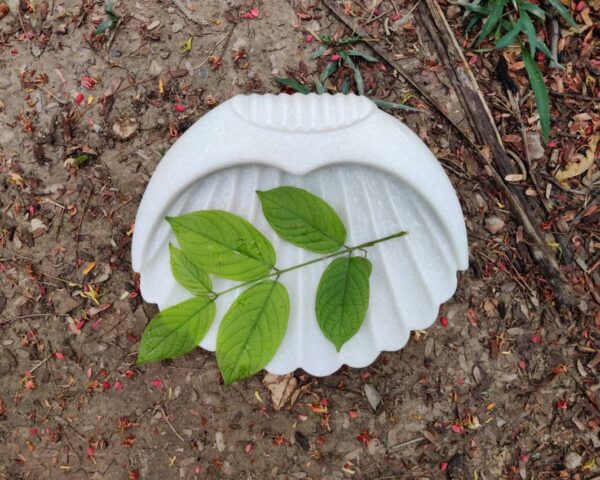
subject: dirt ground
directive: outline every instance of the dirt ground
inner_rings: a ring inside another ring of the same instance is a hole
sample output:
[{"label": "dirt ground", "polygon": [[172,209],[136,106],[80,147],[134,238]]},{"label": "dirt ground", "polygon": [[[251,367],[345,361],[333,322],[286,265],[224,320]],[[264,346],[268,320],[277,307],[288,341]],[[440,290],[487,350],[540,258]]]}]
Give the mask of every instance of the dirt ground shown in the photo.
[{"label": "dirt ground", "polygon": [[[597,230],[598,212],[589,201],[597,188],[597,166],[567,186],[542,180],[555,210],[540,213],[539,224],[552,221],[544,232],[561,237],[563,268],[581,302],[568,308],[550,290],[524,246],[520,230],[482,168],[437,114],[394,112],[422,137],[442,162],[458,192],[469,231],[471,267],[460,276],[456,295],[440,309],[440,320],[425,332],[415,332],[403,351],[385,353],[364,371],[346,368],[327,378],[315,378],[296,371],[297,400],[276,412],[261,375],[223,388],[213,354],[199,350],[176,360],[135,367],[139,338],[156,307],[142,303],[130,261],[130,242],[137,205],[162,154],[192,122],[217,104],[239,93],[282,91],[272,78],[292,75],[305,79],[324,65],[308,58],[316,47],[310,32],[333,34],[343,31],[342,23],[317,1],[141,0],[114,4],[119,26],[97,37],[92,33],[105,16],[102,1],[37,1],[32,12],[15,8],[0,21],[0,440],[0,478],[146,479],[197,478],[515,479],[600,478],[599,341]],[[455,99],[420,28],[418,18],[409,17],[395,33],[381,38],[436,96],[446,96],[450,113],[460,118]],[[597,103],[556,98],[553,133],[559,144],[542,149],[540,168],[546,168],[553,149],[577,151],[586,145],[585,135],[598,129]],[[472,63],[488,95],[505,140],[519,152],[518,131],[502,107],[501,87],[494,77],[491,57],[481,57]],[[408,86],[382,61],[364,71],[365,85],[378,97],[400,102],[410,98]],[[583,75],[575,53],[586,33],[571,38],[565,53],[570,71],[553,75]],[[384,30],[383,19],[369,22],[369,31]],[[405,17],[412,4],[395,2]],[[535,145],[536,136],[535,122],[527,122]],[[527,118],[532,99],[523,104]],[[382,2],[382,13],[394,3]],[[597,96],[591,86],[585,97]],[[416,96],[411,104],[425,106]]]}]

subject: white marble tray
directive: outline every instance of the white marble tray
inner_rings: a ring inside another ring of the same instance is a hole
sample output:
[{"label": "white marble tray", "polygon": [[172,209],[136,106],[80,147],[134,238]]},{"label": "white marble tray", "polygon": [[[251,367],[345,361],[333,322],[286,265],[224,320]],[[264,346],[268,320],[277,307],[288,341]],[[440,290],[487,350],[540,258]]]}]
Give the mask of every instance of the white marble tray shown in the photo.
[{"label": "white marble tray", "polygon": [[[350,95],[294,95],[236,96],[201,118],[175,143],[160,162],[147,188],[137,214],[132,249],[133,269],[141,274],[141,293],[146,301],[156,303],[162,309],[186,299],[191,295],[174,281],[169,264],[169,242],[177,242],[164,218],[202,209],[223,209],[240,215],[259,228],[273,244],[277,253],[277,266],[282,269],[317,256],[289,244],[278,237],[265,221],[255,191],[286,185],[301,187],[323,198],[335,208],[347,227],[347,245],[354,245],[403,230],[410,231],[406,237],[377,245],[369,249],[369,258],[373,264],[370,305],[364,325],[338,352],[319,330],[314,311],[315,295],[320,276],[328,262],[322,262],[284,275],[279,279],[289,290],[291,309],[287,333],[279,350],[267,367],[268,372],[284,374],[300,367],[311,374],[321,376],[333,373],[341,366],[364,367],[374,361],[382,350],[396,351],[406,344],[411,330],[427,328],[435,321],[440,304],[453,296],[457,281],[456,272],[468,267],[467,237],[462,212],[452,185],[438,162],[419,138],[403,124],[378,108],[367,98]],[[200,346],[214,351],[219,321],[240,290],[218,298],[215,322]],[[214,278],[214,291],[220,291],[236,283]]]}]

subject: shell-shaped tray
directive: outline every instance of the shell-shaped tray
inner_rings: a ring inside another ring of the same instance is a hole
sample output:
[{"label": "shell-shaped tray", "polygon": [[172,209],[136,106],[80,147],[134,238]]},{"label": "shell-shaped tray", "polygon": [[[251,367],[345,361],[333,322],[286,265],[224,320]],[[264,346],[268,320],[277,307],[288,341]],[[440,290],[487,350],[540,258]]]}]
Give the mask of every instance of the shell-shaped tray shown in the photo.
[{"label": "shell-shaped tray", "polygon": [[[164,218],[202,209],[223,209],[242,216],[262,231],[273,244],[277,253],[277,267],[283,268],[307,261],[317,256],[285,242],[276,235],[263,216],[256,192],[284,185],[301,187],[323,198],[335,208],[346,225],[348,236],[346,244],[354,245],[404,230],[410,231],[407,236],[371,247],[367,254],[373,264],[370,304],[365,322],[359,332],[337,352],[319,329],[314,311],[315,294],[320,277],[329,262],[320,262],[284,275],[279,279],[289,290],[291,309],[287,332],[279,350],[266,369],[271,373],[284,374],[299,368],[318,376],[331,374],[344,364],[354,367],[366,367],[383,351],[396,351],[406,345],[411,330],[424,329],[435,321],[440,304],[453,296],[457,282],[456,271],[468,268],[468,255],[466,229],[458,200],[450,182],[439,163],[419,138],[402,123],[379,109],[368,98],[351,95],[295,95],[236,96],[202,117],[175,143],[160,162],[147,188],[137,214],[132,250],[133,269],[141,275],[141,293],[146,301],[155,303],[162,309],[188,298],[190,294],[176,283],[170,271],[168,244],[177,242]],[[240,291],[238,290],[217,299],[217,318],[200,346],[212,352],[215,348],[219,321]],[[214,291],[222,291],[236,282],[214,278]]]}]

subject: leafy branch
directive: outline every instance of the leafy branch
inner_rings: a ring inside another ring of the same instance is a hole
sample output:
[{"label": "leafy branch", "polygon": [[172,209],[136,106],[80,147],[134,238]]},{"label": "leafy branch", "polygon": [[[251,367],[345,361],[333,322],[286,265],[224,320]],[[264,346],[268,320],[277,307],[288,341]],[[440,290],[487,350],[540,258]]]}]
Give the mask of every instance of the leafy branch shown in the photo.
[{"label": "leafy branch", "polygon": [[[190,299],[163,310],[151,320],[142,337],[137,362],[141,363],[180,356],[196,348],[210,328],[216,314],[215,302],[219,297],[236,289],[245,288],[225,314],[218,330],[216,355],[218,364],[226,384],[253,375],[266,366],[276,353],[285,335],[290,309],[290,302],[287,290],[279,280],[286,273],[337,257],[326,268],[318,285],[315,303],[317,322],[323,334],[339,351],[358,331],[364,322],[369,305],[369,280],[373,265],[366,257],[368,248],[407,235],[404,231],[352,246],[345,246],[346,228],[335,210],[325,201],[309,192],[295,187],[285,186],[257,193],[265,216],[269,224],[282,239],[303,249],[325,255],[284,269],[275,268],[276,253],[268,239],[246,220],[229,212],[217,210],[198,211],[167,219],[181,248],[169,245],[171,270],[176,281],[195,296]],[[211,275],[242,282],[218,293],[213,292]],[[365,256],[355,256],[355,252],[363,252]]]}]

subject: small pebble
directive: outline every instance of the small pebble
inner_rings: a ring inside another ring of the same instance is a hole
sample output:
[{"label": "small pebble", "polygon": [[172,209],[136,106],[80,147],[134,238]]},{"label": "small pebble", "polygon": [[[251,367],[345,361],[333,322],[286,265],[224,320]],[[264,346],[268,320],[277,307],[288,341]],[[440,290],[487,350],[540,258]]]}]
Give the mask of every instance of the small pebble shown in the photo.
[{"label": "small pebble", "polygon": [[172,33],[176,33],[180,32],[183,28],[183,25],[177,23],[173,23],[171,27],[171,31]]},{"label": "small pebble", "polygon": [[374,411],[378,408],[382,400],[380,395],[378,391],[374,387],[367,383],[364,386],[364,392],[371,407]]},{"label": "small pebble", "polygon": [[154,29],[159,26],[160,22],[159,20],[156,20],[152,22],[146,27],[149,31]]},{"label": "small pebble", "polygon": [[570,452],[565,455],[563,462],[565,468],[570,469],[568,470],[573,470],[577,468],[581,465],[582,461],[582,456],[575,452]]},{"label": "small pebble", "polygon": [[505,223],[502,219],[499,218],[494,216],[490,216],[490,217],[485,218],[485,227],[491,234],[495,234],[501,230],[504,227]]}]

